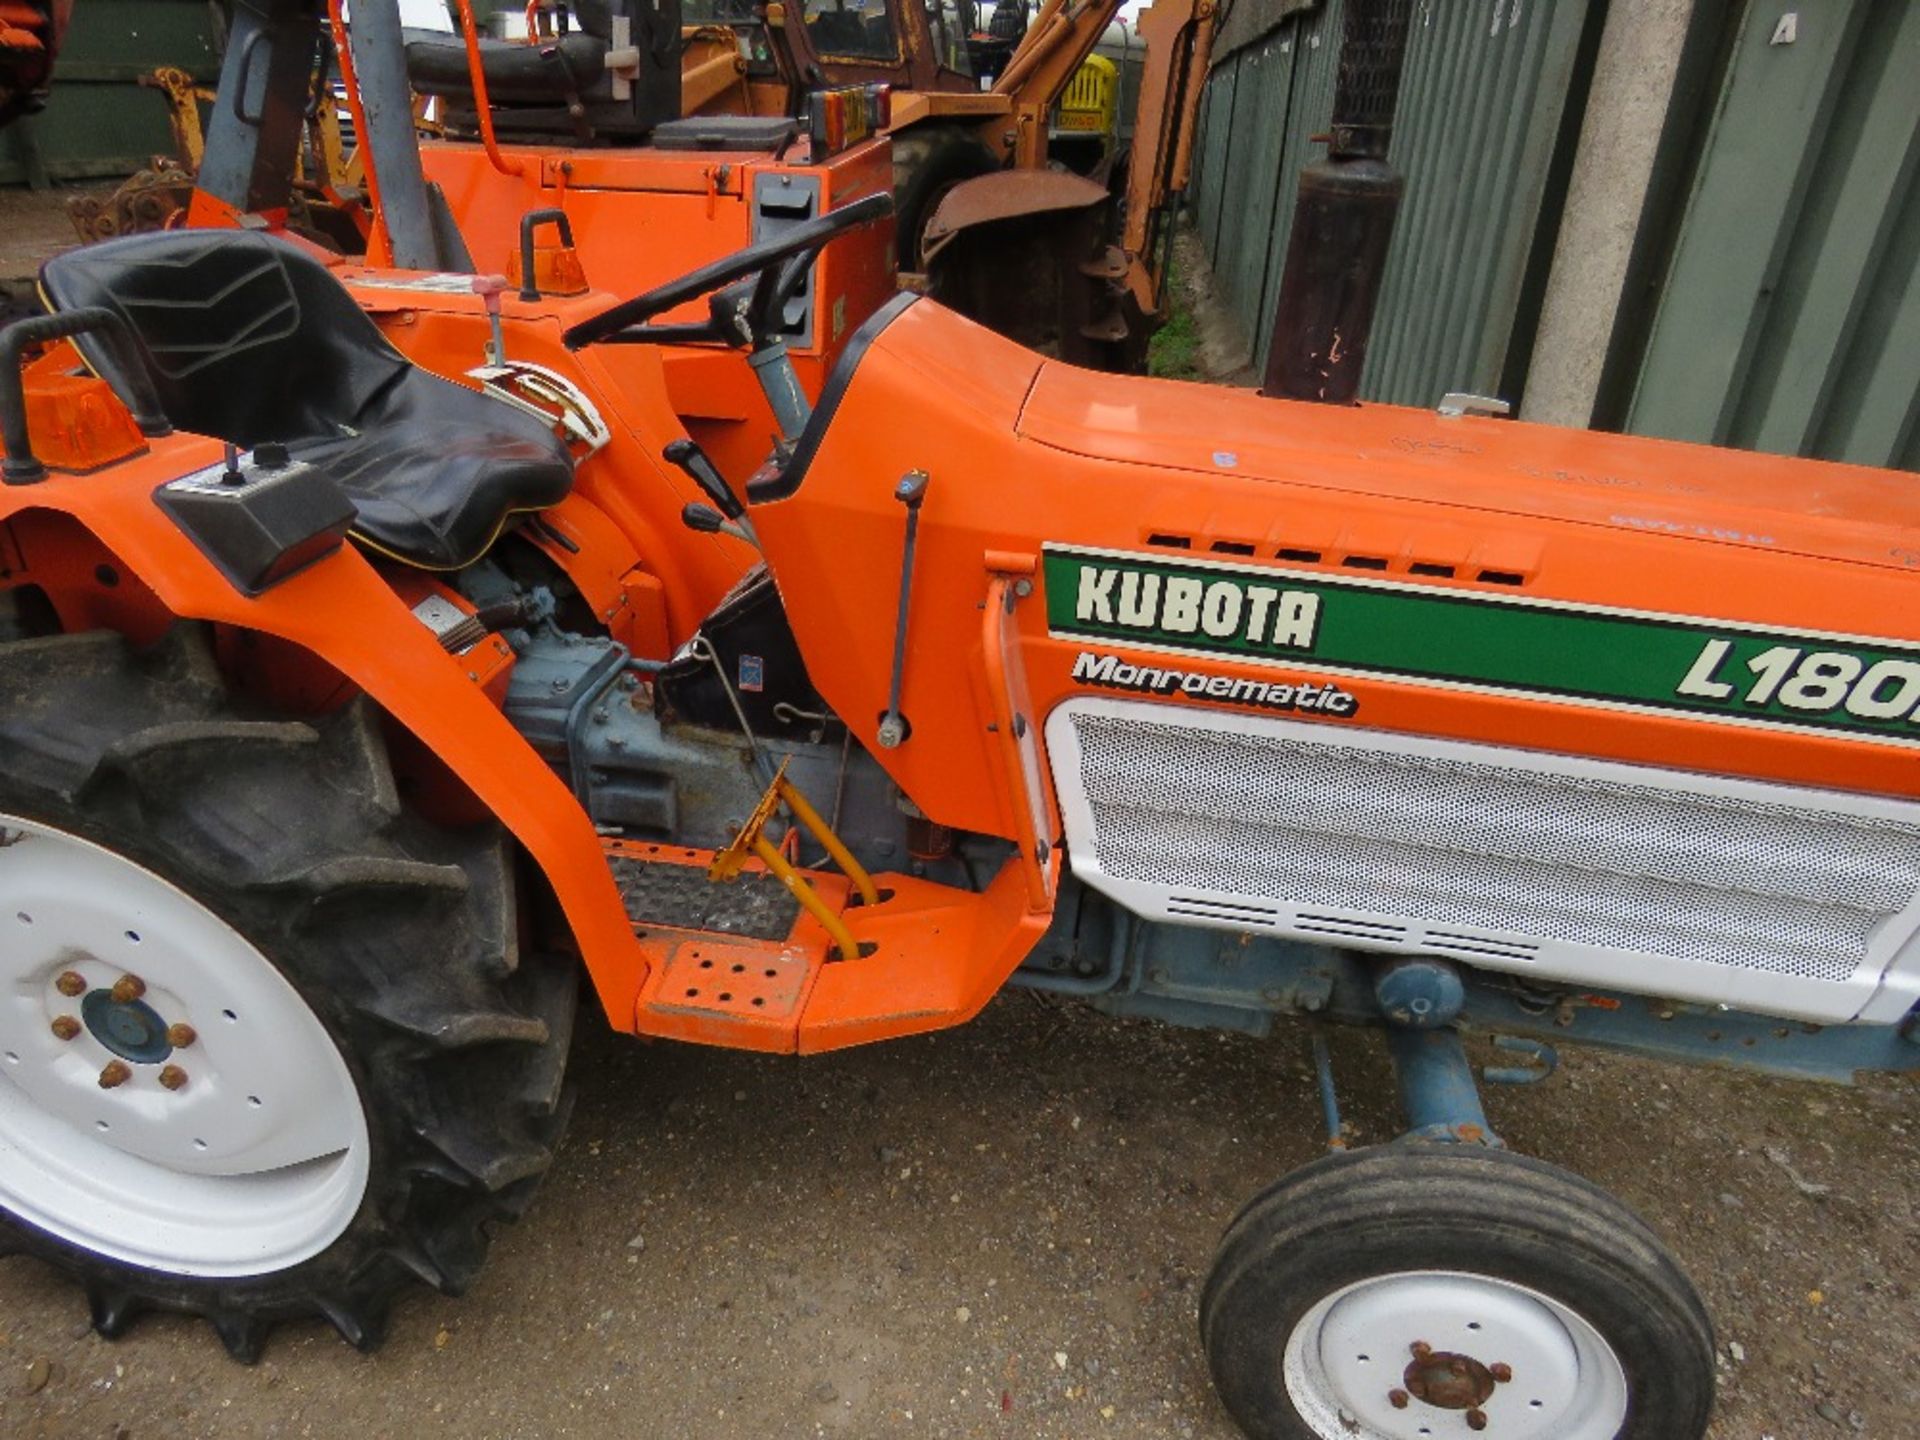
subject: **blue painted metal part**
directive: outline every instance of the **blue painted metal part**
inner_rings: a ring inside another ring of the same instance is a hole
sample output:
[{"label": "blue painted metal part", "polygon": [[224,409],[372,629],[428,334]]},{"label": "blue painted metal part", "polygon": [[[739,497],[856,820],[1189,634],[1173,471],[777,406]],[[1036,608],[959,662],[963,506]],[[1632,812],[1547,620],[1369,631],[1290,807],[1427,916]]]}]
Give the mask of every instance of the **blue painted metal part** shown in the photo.
[{"label": "blue painted metal part", "polygon": [[[1314,1015],[1353,1024],[1378,1025],[1385,1021],[1375,983],[1383,962],[1359,953],[1268,936],[1149,922],[1129,914],[1069,879],[1060,899],[1054,926],[1012,983],[1087,997],[1101,1011],[1193,1027],[1269,1035],[1278,1016]],[[1550,1044],[1583,1043],[1661,1059],[1711,1064],[1795,1078],[1850,1084],[1859,1072],[1920,1071],[1920,1016],[1896,1025],[1825,1026],[1566,984],[1545,985],[1512,976],[1455,965],[1465,996],[1457,1024],[1466,1031],[1495,1036],[1522,1036]]]},{"label": "blue painted metal part", "polygon": [[1487,1066],[1481,1072],[1483,1081],[1488,1084],[1525,1085],[1538,1083],[1550,1077],[1558,1068],[1558,1054],[1556,1048],[1544,1041],[1500,1034],[1492,1040],[1496,1049],[1525,1056],[1536,1063],[1501,1067]]},{"label": "blue painted metal part", "polygon": [[1422,1030],[1394,1026],[1387,1029],[1388,1045],[1394,1059],[1399,1096],[1408,1125],[1407,1138],[1474,1143],[1504,1148],[1486,1118],[1473,1073],[1458,1031],[1450,1028]]},{"label": "blue painted metal part", "polygon": [[1316,1031],[1312,1038],[1312,1050],[1328,1139],[1329,1148],[1338,1151],[1346,1148],[1342,1121],[1332,1067],[1330,1052],[1323,1034]]},{"label": "blue painted metal part", "polygon": [[1429,1029],[1451,1025],[1459,1016],[1465,1003],[1465,989],[1458,970],[1453,965],[1440,960],[1418,958],[1392,962],[1381,968],[1375,981],[1375,994],[1387,1023],[1417,1029]]}]

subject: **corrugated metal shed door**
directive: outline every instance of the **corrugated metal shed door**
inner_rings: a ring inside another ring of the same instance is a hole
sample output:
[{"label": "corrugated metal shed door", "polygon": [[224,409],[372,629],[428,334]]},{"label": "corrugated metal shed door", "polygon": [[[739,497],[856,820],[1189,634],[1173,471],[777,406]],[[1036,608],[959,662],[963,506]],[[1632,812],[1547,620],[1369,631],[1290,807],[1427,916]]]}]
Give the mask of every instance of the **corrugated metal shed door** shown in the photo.
[{"label": "corrugated metal shed door", "polygon": [[1407,176],[1407,197],[1397,224],[1362,390],[1372,398],[1428,407],[1450,389],[1498,394],[1516,324],[1523,287],[1539,236],[1542,208],[1589,7],[1585,0],[1417,0],[1390,155]]},{"label": "corrugated metal shed door", "polygon": [[0,142],[0,184],[21,183],[29,178],[26,125],[44,171],[55,180],[126,175],[147,165],[155,154],[172,155],[174,146],[161,94],[138,86],[139,76],[161,65],[187,69],[199,82],[211,84],[219,77],[214,8],[203,0],[83,0],[76,4],[66,41],[56,64],[51,96],[46,111],[12,128]]},{"label": "corrugated metal shed door", "polygon": [[[1407,176],[1407,198],[1397,226],[1362,390],[1369,398],[1430,406],[1447,390],[1498,390],[1539,235],[1542,208],[1591,5],[1588,0],[1416,0],[1391,157]],[[1255,369],[1263,368],[1271,313],[1285,255],[1300,167],[1324,152],[1310,139],[1329,126],[1344,6],[1332,0],[1320,11],[1294,17],[1269,35],[1223,58],[1211,74],[1199,171],[1197,218],[1224,295],[1256,342]]]},{"label": "corrugated metal shed door", "polygon": [[1742,23],[1634,389],[1626,428],[1639,433],[1920,470],[1920,85],[1920,6],[1905,0],[1804,0],[1797,4],[1751,4]]}]

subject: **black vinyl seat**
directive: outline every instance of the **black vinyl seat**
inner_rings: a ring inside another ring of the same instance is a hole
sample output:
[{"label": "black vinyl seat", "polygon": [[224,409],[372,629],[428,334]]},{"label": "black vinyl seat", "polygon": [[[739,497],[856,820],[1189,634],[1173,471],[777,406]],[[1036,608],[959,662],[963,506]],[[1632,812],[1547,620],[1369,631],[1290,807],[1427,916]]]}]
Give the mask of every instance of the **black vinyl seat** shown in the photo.
[{"label": "black vinyl seat", "polygon": [[[551,427],[508,404],[420,369],[393,347],[326,265],[295,246],[258,233],[230,230],[186,230],[133,235],[68,251],[42,267],[41,288],[55,311],[101,305],[126,319],[167,417],[176,428],[250,447],[273,441],[334,476],[360,512],[353,534],[374,549],[422,568],[455,569],[479,559],[513,515],[551,507],[570,493],[571,453]],[[113,351],[84,335],[75,342],[95,372],[125,394]]]}]

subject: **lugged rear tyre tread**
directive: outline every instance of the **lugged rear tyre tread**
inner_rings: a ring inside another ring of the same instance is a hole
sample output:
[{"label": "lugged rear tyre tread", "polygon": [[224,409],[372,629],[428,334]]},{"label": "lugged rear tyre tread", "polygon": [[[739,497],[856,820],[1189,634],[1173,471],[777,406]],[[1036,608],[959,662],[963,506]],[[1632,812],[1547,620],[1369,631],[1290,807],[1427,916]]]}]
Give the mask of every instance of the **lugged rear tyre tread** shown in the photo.
[{"label": "lugged rear tyre tread", "polygon": [[430,824],[402,806],[374,710],[363,700],[315,721],[251,715],[227,693],[203,627],[177,624],[159,644],[140,651],[109,631],[0,642],[0,809],[96,842],[171,880],[233,926],[282,971],[328,1028],[359,1087],[373,1146],[364,1203],[342,1236],[317,1257],[272,1275],[206,1281],[141,1269],[82,1249],[0,1212],[0,1253],[31,1253],[74,1275],[86,1291],[94,1329],[112,1339],[148,1309],[206,1316],[233,1357],[256,1361],[275,1323],[319,1315],[363,1351],[381,1343],[394,1297],[418,1282],[455,1296],[471,1286],[485,1258],[492,1221],[517,1218],[551,1163],[568,1115],[563,1073],[577,998],[577,965],[521,950],[511,853],[498,827],[456,834]]}]

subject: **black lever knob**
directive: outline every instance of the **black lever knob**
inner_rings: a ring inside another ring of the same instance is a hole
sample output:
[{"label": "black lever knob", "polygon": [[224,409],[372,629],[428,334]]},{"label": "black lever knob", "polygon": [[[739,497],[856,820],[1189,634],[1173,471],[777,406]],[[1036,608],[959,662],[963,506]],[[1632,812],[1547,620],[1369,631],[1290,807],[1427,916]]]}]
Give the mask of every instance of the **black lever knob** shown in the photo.
[{"label": "black lever knob", "polygon": [[718,533],[726,522],[721,513],[709,506],[697,503],[689,503],[683,509],[681,516],[683,524],[692,531],[709,534]]},{"label": "black lever knob", "polygon": [[721,514],[730,519],[740,519],[744,513],[744,508],[728,487],[709,458],[697,443],[690,439],[678,439],[665,446],[662,452],[664,458],[687,474],[712,501]]}]

